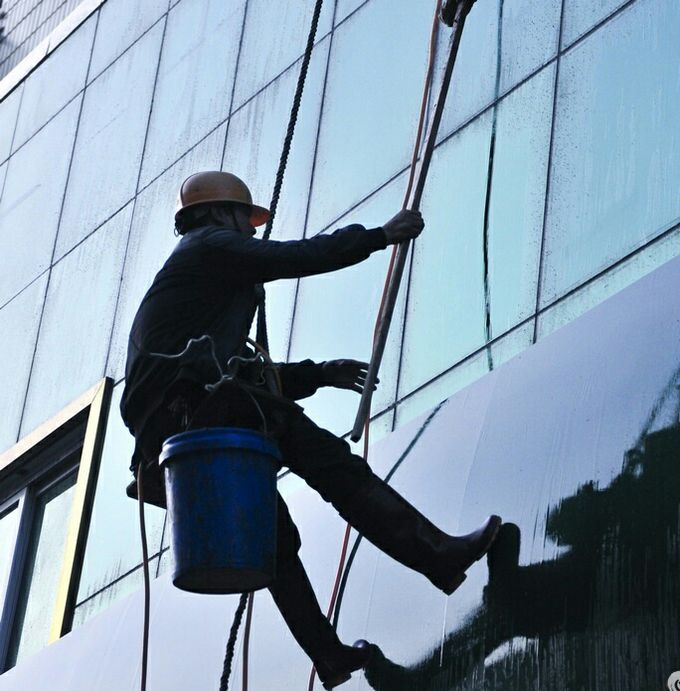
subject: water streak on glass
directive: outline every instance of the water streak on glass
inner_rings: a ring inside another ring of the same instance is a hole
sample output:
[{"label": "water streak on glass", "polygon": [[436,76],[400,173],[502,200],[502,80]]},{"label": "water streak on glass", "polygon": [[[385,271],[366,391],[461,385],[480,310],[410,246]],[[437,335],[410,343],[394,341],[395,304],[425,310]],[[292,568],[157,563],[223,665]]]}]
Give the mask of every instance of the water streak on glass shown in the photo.
[{"label": "water streak on glass", "polygon": [[124,55],[88,86],[83,106],[64,205],[56,251],[57,259],[106,220],[134,196],[146,130],[154,81],[155,70],[148,66],[156,64],[163,28],[159,23]]},{"label": "water streak on glass", "polygon": [[[134,479],[129,468],[135,440],[124,425],[118,411],[123,385],[119,384],[114,390],[103,450],[78,593],[76,600],[78,605],[141,563],[141,549],[139,541],[138,510],[137,503],[125,495],[125,486]],[[159,552],[165,512],[157,507],[146,505],[146,516],[149,550],[150,555]],[[87,618],[106,603],[124,595],[128,590],[123,586],[112,590],[94,603],[88,604],[78,616]]]},{"label": "water streak on glass", "polygon": [[72,98],[83,89],[95,30],[96,18],[92,17],[42,63],[25,81],[24,91],[13,148],[18,148]]},{"label": "water streak on glass", "polygon": [[[49,266],[62,201],[81,97],[77,97],[10,159],[7,168],[4,189],[0,205],[0,229],[3,235],[2,266],[0,273],[0,304],[5,303]],[[40,176],[36,177],[36,171],[40,171]]]},{"label": "water streak on glass", "polygon": [[554,68],[548,67],[504,99],[497,106],[487,233],[489,258],[489,307],[492,338],[501,335],[534,312],[538,277],[552,111]]},{"label": "water streak on glass", "polygon": [[[296,60],[304,52],[316,0],[302,0],[291,3],[272,3],[267,0],[249,0],[239,62],[239,70],[236,79],[234,99],[234,109],[238,107]],[[323,4],[316,34],[317,42],[330,30],[334,4],[333,0],[326,0]]]},{"label": "water streak on glass", "polygon": [[221,0],[209,0],[197,3],[192,0],[181,0],[169,13],[163,47],[142,171],[141,186],[147,184],[228,117],[244,9],[244,0],[225,2]]},{"label": "water streak on glass", "polygon": [[28,384],[28,379],[47,282],[47,273],[36,281],[0,310],[0,332],[4,334],[3,347],[3,356],[6,362],[12,365],[0,368],[0,389],[3,393],[3,407],[0,419],[0,452],[6,450],[17,441],[19,434],[19,427]]},{"label": "water streak on glass", "polygon": [[129,243],[115,319],[113,334],[106,374],[117,381],[124,376],[124,371],[128,337],[134,316],[145,293],[151,285],[154,277],[165,261],[178,241],[174,233],[174,218],[177,194],[183,179],[200,170],[218,170],[225,134],[225,127],[221,127],[188,153],[162,176],[138,195],[129,236]]},{"label": "water streak on glass", "polygon": [[326,94],[319,137],[318,156],[312,193],[309,226],[315,232],[326,226],[373,190],[383,184],[407,165],[411,155],[424,74],[427,62],[427,45],[431,21],[431,6],[421,3],[395,3],[390,0],[371,0],[337,29],[332,46]]},{"label": "water streak on glass", "polygon": [[130,204],[105,225],[57,263],[52,269],[31,376],[22,423],[22,436],[53,415],[92,386],[104,376],[104,366],[108,349],[132,208]]},{"label": "water streak on glass", "polygon": [[5,161],[9,156],[17,118],[23,87],[23,83],[11,92],[0,104],[0,162]]},{"label": "water streak on glass", "polygon": [[399,397],[403,396],[446,369],[453,363],[482,346],[486,340],[485,323],[483,240],[483,227],[492,118],[489,112],[435,150],[421,208],[428,227],[414,244],[414,259],[406,322]]},{"label": "water streak on glass", "polygon": [[59,580],[68,523],[75,486],[77,472],[73,472],[37,497],[31,536],[22,581],[22,586],[14,618],[7,665],[13,666],[23,659],[35,653],[47,644]]},{"label": "water streak on glass", "polygon": [[[298,62],[233,115],[229,123],[223,168],[236,174],[247,182],[256,203],[266,206],[270,203],[279,159],[287,127],[291,105],[297,82],[300,66]],[[303,236],[326,66],[330,40],[326,39],[316,47],[310,62],[293,141],[272,232],[272,240],[298,239]],[[267,287],[267,312],[270,353],[277,362],[286,359],[296,285],[295,279],[271,282]]]},{"label": "water streak on glass", "polygon": [[[453,73],[451,84],[438,135],[440,141],[470,118],[492,102],[496,96],[496,82],[498,63],[500,0],[477,0],[466,20]],[[442,23],[439,29],[439,53],[438,64],[443,64],[445,51],[449,41],[451,29]],[[435,86],[432,93],[431,108],[438,93],[439,80],[435,78]]]},{"label": "water streak on glass", "polygon": [[[300,281],[291,345],[290,361],[298,361],[308,357],[316,361],[347,358],[365,361],[370,359],[374,327],[390,256],[391,246],[359,264],[333,273],[305,278]],[[303,404],[307,412],[319,425],[343,435],[351,429],[360,398],[355,392],[328,388],[322,390]],[[373,399],[372,412],[378,413],[394,402],[403,320],[405,289],[409,276],[405,276],[380,373],[380,382]],[[370,229],[381,226],[401,208],[406,181],[403,175],[337,222],[337,228],[358,222]]]},{"label": "water streak on glass", "polygon": [[502,61],[500,79],[500,93],[505,92],[536,69],[543,65],[556,55],[557,49],[562,0],[542,0],[538,2],[531,0],[502,0],[502,33],[500,37]]},{"label": "water streak on glass", "polygon": [[145,0],[141,2],[134,0],[108,0],[100,8],[97,32],[93,50],[90,71],[90,79],[98,75],[116,58],[120,56],[123,52],[158,20],[168,8],[168,0]]},{"label": "water streak on glass", "polygon": [[680,4],[666,0],[640,0],[566,54],[560,68],[551,183],[545,242],[542,301],[544,305],[680,221],[680,198],[677,181],[680,177],[680,135],[676,124],[680,101],[680,74],[678,70],[678,35],[680,31]]},{"label": "water streak on glass", "polygon": [[627,0],[565,0],[564,5],[563,32],[562,45],[567,46],[592,27],[598,22],[604,19],[612,12],[624,4]]}]

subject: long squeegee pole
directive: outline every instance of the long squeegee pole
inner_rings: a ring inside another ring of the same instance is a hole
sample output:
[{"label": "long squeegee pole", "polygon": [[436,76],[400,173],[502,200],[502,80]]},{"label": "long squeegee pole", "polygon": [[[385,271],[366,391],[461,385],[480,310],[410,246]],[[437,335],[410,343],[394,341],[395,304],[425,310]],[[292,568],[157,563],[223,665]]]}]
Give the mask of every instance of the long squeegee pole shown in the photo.
[{"label": "long squeegee pole", "polygon": [[[372,394],[385,348],[411,241],[405,241],[398,246],[391,278],[377,328],[372,355],[361,399],[350,438],[355,442],[361,438],[370,409]],[[441,88],[430,125],[410,209],[419,210],[425,184],[445,104],[466,17],[474,0],[458,4],[452,26],[452,31],[449,44],[449,55],[443,75]]]}]

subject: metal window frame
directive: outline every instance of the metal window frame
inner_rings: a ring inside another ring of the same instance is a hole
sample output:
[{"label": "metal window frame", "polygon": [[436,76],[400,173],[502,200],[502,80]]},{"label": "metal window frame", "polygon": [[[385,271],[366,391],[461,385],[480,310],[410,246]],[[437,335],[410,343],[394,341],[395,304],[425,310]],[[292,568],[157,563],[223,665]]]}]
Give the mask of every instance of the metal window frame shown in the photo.
[{"label": "metal window frame", "polygon": [[61,560],[59,583],[53,607],[48,640],[48,645],[70,631],[85,546],[87,538],[113,385],[113,379],[104,378],[83,394],[0,456],[0,484],[15,477],[23,479],[23,485],[4,498],[0,497],[0,512],[14,505],[20,510],[11,564],[5,584],[0,583],[0,609],[2,616],[0,623],[0,673],[6,669],[7,654],[32,526],[33,510],[36,497],[64,475],[60,473],[45,484],[40,481],[61,463],[67,462],[66,473],[73,472],[73,465],[66,460],[74,454],[72,449],[64,455],[57,453],[55,459],[32,469],[27,461],[39,451],[44,451],[62,440],[78,420],[84,419],[84,435],[81,444],[72,506],[70,510],[64,551]]}]

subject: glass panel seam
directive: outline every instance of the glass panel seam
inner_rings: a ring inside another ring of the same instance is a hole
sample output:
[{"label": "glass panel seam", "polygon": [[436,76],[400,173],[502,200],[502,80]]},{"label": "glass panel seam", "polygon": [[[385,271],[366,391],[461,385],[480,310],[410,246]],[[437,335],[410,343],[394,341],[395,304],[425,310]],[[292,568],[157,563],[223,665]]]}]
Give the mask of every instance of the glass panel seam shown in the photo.
[{"label": "glass panel seam", "polygon": [[[495,104],[493,108],[489,148],[483,223],[483,268],[484,274],[483,278],[485,333],[485,339],[488,343],[492,337],[490,284],[489,267],[489,237],[490,211],[494,169],[494,161],[496,145],[499,93],[500,87],[502,60],[503,18],[504,0],[499,0],[496,57],[496,70],[494,92],[494,100]],[[491,347],[486,352],[489,371],[494,369]]]},{"label": "glass panel seam", "polygon": [[609,273],[645,251],[680,229],[680,223],[674,223],[649,241],[639,247],[634,249],[570,289],[540,309],[536,311],[535,316],[540,316],[551,309]]},{"label": "glass panel seam", "polygon": [[449,367],[439,373],[422,384],[402,396],[397,398],[396,405],[400,404],[426,388],[461,365],[464,364],[478,356],[491,347],[530,323],[537,316],[532,314],[505,331],[494,338],[482,346],[469,353]]},{"label": "glass panel seam", "polygon": [[[328,78],[335,35],[334,25],[337,13],[337,0],[333,0],[333,11],[331,21],[331,29],[322,88],[312,159],[303,224],[303,238],[307,238],[307,233],[313,186],[316,169],[321,128],[326,101]],[[286,353],[286,361],[290,361],[291,350],[300,286],[300,278],[296,279]]]},{"label": "glass panel seam", "polygon": [[18,128],[18,123],[25,90],[22,85],[21,89],[22,89],[19,99],[19,103],[17,107],[17,111],[9,147],[10,155],[0,165],[4,165],[7,161],[7,169],[2,182],[2,186],[0,189],[0,200],[4,192],[5,186],[9,172],[10,160],[13,153],[13,148],[17,130]]},{"label": "glass panel seam", "polygon": [[[541,300],[541,289],[544,271],[545,253],[545,242],[551,183],[551,174],[554,148],[556,115],[561,61],[562,53],[558,51],[555,69],[553,89],[553,97],[550,134],[548,148],[548,158],[546,166],[546,181],[544,199],[543,217],[539,250],[539,257],[536,287],[536,297],[534,313],[538,313]],[[563,32],[566,0],[562,0],[558,38],[558,46],[561,45]],[[537,318],[534,322],[534,331],[531,342],[536,343],[538,333]]]},{"label": "glass panel seam", "polygon": [[245,32],[248,13],[249,0],[245,0],[244,5],[242,22],[237,53],[232,82],[231,83],[231,89],[227,114],[225,131],[221,157],[220,158],[220,171],[223,168],[225,156],[231,116],[232,116],[236,87],[239,71]]},{"label": "glass panel seam", "polygon": [[168,13],[167,11],[157,19],[157,20],[135,39],[118,55],[114,58],[95,74],[90,76],[88,79],[87,88],[98,79],[112,66],[121,59],[154,29],[162,21],[167,20]]},{"label": "glass panel seam", "polygon": [[[0,164],[1,165],[10,160],[15,154],[19,152],[30,142],[48,125],[56,118],[84,92],[84,88],[80,90],[61,107],[32,134],[22,143],[15,149],[11,149],[11,154],[2,162]],[[14,134],[12,140],[12,147],[14,142]],[[18,124],[18,117],[17,119],[17,126]]]},{"label": "glass panel seam", "polygon": [[[437,143],[436,148],[440,147],[454,137],[458,135],[470,125],[486,114],[492,109],[501,104],[502,101],[519,89],[539,73],[543,70],[551,66],[557,59],[557,55],[539,67],[509,89],[501,94],[498,100],[493,101],[471,116]],[[320,230],[317,234],[325,232],[331,228],[343,217],[367,201],[376,194],[409,169],[408,164],[393,174],[384,182],[371,191],[364,197],[359,200],[346,209]]]},{"label": "glass panel seam", "polygon": [[[25,415],[29,389],[35,364],[36,356],[49,288],[52,272],[52,267],[56,251],[59,233],[72,166],[85,99],[85,94],[83,90],[80,103],[66,177],[60,207],[50,261],[50,268],[47,277],[33,350],[23,401],[17,434],[17,441],[19,440]],[[93,51],[99,24],[100,10],[97,10],[97,17],[84,82],[86,86],[92,62]]]},{"label": "glass panel seam", "polygon": [[[675,232],[680,231],[680,223],[677,223],[664,231],[648,242],[609,265],[599,272],[571,289],[533,314],[527,317],[490,341],[485,345],[471,352],[446,369],[411,391],[396,399],[396,405],[399,405],[463,364],[478,356],[487,348],[496,344],[506,337],[511,335],[534,320],[534,331],[539,317],[582,290],[631,259],[645,251]],[[387,407],[384,412],[391,408]]]},{"label": "glass panel seam", "polygon": [[[143,563],[139,563],[128,570],[77,603],[74,607],[74,611],[81,606],[86,604],[112,587],[116,585],[129,576],[143,567]],[[149,556],[149,562],[161,556],[170,549],[168,546]]]},{"label": "glass panel seam", "polygon": [[126,236],[125,244],[118,282],[118,287],[110,327],[107,351],[103,373],[107,372],[113,345],[113,339],[125,272],[137,203],[140,192],[140,184],[152,117],[155,98],[168,23],[168,12],[162,18],[164,22],[159,48],[150,102],[139,164],[134,196],[132,200],[132,208]]},{"label": "glass panel seam", "polygon": [[625,11],[639,0],[628,0],[599,21],[584,33],[579,36],[569,44],[563,47],[561,45],[561,34],[560,37],[560,52],[565,53],[569,51],[598,31],[617,16]]}]

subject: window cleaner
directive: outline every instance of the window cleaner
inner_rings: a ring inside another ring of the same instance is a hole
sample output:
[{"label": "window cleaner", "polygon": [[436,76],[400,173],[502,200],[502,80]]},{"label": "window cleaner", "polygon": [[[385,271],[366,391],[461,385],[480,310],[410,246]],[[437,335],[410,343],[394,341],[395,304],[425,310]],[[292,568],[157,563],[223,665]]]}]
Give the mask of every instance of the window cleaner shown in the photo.
[{"label": "window cleaner", "polygon": [[[132,464],[149,500],[164,505],[164,490],[157,464],[162,441],[176,433],[192,429],[231,426],[257,430],[261,416],[271,421],[269,432],[280,450],[282,462],[302,477],[366,538],[395,559],[426,576],[437,587],[449,595],[463,582],[466,570],[487,552],[498,532],[502,519],[493,515],[475,532],[459,537],[446,535],[372,472],[364,459],[351,453],[347,443],[316,426],[293,401],[306,397],[323,385],[365,391],[377,384],[377,377],[367,384],[367,364],[346,360],[316,364],[310,361],[269,367],[260,372],[244,371],[231,386],[213,387],[224,375],[219,365],[235,357],[250,358],[245,341],[265,281],[307,276],[347,267],[388,246],[409,242],[421,233],[424,223],[418,210],[402,210],[379,228],[369,229],[357,225],[305,240],[286,242],[254,239],[255,227],[267,221],[268,209],[254,205],[246,184],[228,172],[212,171],[191,176],[181,186],[175,228],[182,238],[147,292],[135,318],[129,340],[126,381],[120,412],[137,440]],[[367,663],[371,648],[366,644],[354,647],[343,645],[320,610],[298,555],[300,538],[282,499],[278,496],[276,574],[269,588],[294,637],[313,661],[325,689],[334,688]],[[465,17],[474,0],[467,1],[454,14],[452,48],[433,122],[438,124]],[[213,343],[213,353],[185,348],[188,343],[208,334]],[[281,383],[278,395],[262,383],[275,372]],[[157,358],[157,354],[182,353],[182,357]],[[431,126],[428,141],[434,142],[436,127]],[[420,192],[426,174],[421,163]]]}]

